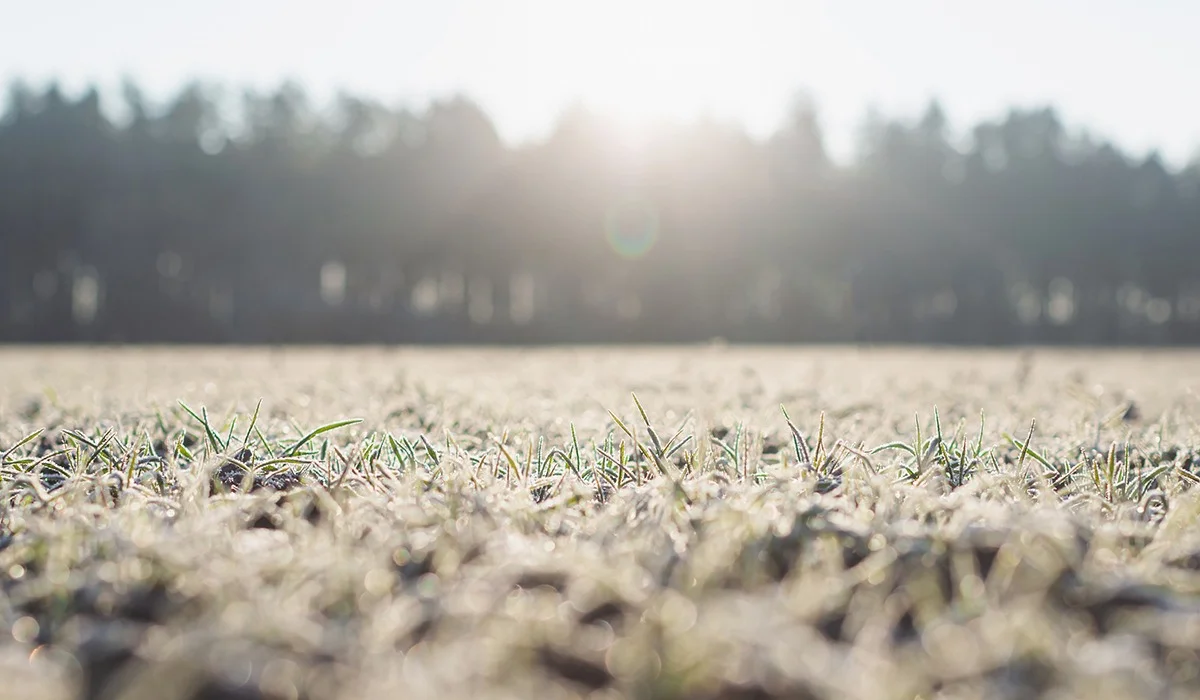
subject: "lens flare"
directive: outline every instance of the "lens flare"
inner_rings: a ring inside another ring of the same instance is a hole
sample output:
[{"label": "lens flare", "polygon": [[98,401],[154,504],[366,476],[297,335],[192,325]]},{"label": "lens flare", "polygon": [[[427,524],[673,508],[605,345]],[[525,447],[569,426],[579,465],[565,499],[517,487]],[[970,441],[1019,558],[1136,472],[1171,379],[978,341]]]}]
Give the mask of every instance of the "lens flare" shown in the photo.
[{"label": "lens flare", "polygon": [[619,255],[628,259],[637,259],[645,256],[653,247],[659,235],[659,219],[657,211],[653,204],[641,199],[628,199],[610,207],[605,217],[605,233],[610,246]]}]

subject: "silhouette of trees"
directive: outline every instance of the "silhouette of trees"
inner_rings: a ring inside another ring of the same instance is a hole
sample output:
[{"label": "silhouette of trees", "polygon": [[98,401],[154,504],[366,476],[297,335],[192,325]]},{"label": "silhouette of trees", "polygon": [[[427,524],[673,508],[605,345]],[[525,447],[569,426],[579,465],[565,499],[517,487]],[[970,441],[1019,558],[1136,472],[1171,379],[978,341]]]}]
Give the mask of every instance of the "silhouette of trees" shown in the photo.
[{"label": "silhouette of trees", "polygon": [[109,106],[96,89],[71,97],[54,85],[39,89],[15,82],[0,116],[0,341],[269,342],[461,342],[696,341],[721,335],[739,341],[1011,342],[1183,344],[1200,340],[1200,162],[1174,171],[1156,154],[1135,160],[1113,145],[1070,130],[1050,108],[1018,110],[974,126],[960,142],[936,101],[912,120],[869,115],[856,161],[837,165],[827,154],[818,105],[801,96],[776,133],[757,141],[736,126],[709,120],[651,129],[634,141],[579,105],[567,110],[545,140],[506,147],[485,112],[466,98],[444,99],[417,113],[346,94],[318,107],[294,84],[263,94],[192,83],[163,105],[153,105],[130,82]]}]

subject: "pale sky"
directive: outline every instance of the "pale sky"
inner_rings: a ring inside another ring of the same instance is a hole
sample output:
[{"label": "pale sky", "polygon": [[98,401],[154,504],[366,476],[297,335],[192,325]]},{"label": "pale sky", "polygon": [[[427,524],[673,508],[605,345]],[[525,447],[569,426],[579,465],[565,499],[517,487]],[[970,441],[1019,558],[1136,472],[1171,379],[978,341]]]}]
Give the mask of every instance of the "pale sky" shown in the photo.
[{"label": "pale sky", "polygon": [[207,0],[188,4],[161,0],[42,0],[6,3],[0,35],[0,82],[19,77],[35,83],[58,77],[72,91],[91,81],[114,89],[123,75],[131,76],[154,97],[165,97],[193,76],[239,86],[270,88],[291,77],[321,100],[340,88],[393,103],[424,104],[430,97],[462,92],[483,103],[508,141],[541,136],[573,98],[633,122],[661,117],[690,119],[703,113],[744,123],[756,136],[771,132],[798,90],[814,95],[836,151],[845,152],[869,104],[889,115],[916,115],[932,96],[941,99],[956,127],[999,114],[1008,106],[1054,104],[1070,127],[1083,126],[1137,154],[1157,147],[1175,164],[1200,153],[1200,94],[1191,83],[1200,60],[1200,2],[1185,0],[399,0]]}]

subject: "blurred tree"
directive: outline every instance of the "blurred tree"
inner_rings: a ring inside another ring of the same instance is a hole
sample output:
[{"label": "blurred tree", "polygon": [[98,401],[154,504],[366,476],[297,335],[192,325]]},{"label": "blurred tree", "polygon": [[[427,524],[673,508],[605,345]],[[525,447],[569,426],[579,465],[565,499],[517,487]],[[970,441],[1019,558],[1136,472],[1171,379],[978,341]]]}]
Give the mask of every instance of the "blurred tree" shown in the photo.
[{"label": "blurred tree", "polygon": [[910,121],[869,114],[855,161],[836,165],[828,155],[816,104],[801,95],[776,133],[761,141],[717,120],[658,126],[634,138],[580,105],[567,110],[547,139],[508,148],[481,107],[462,97],[438,101],[419,113],[341,94],[328,109],[316,107],[298,84],[234,96],[214,85],[190,84],[161,106],[152,104],[128,81],[110,111],[95,88],[70,97],[54,84],[39,89],[12,83],[0,124],[0,341],[111,340],[156,341],[691,341],[719,335],[746,341],[835,340],[969,342],[1193,343],[1200,339],[1200,236],[1200,163],[1175,172],[1155,153],[1136,160],[1085,133],[1069,134],[1053,109],[1021,109],[972,127],[965,142],[955,141],[946,113],[936,101]]}]

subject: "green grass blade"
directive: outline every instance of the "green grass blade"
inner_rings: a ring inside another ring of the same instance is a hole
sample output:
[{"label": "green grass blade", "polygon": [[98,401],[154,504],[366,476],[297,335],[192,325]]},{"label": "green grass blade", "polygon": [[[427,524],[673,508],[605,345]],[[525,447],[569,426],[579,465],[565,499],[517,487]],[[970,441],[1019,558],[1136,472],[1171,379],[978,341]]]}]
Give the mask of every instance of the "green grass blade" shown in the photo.
[{"label": "green grass blade", "polygon": [[345,427],[361,423],[363,419],[348,419],[324,425],[317,428],[307,434],[285,451],[282,456],[287,457],[293,456],[305,445],[320,435]]}]

